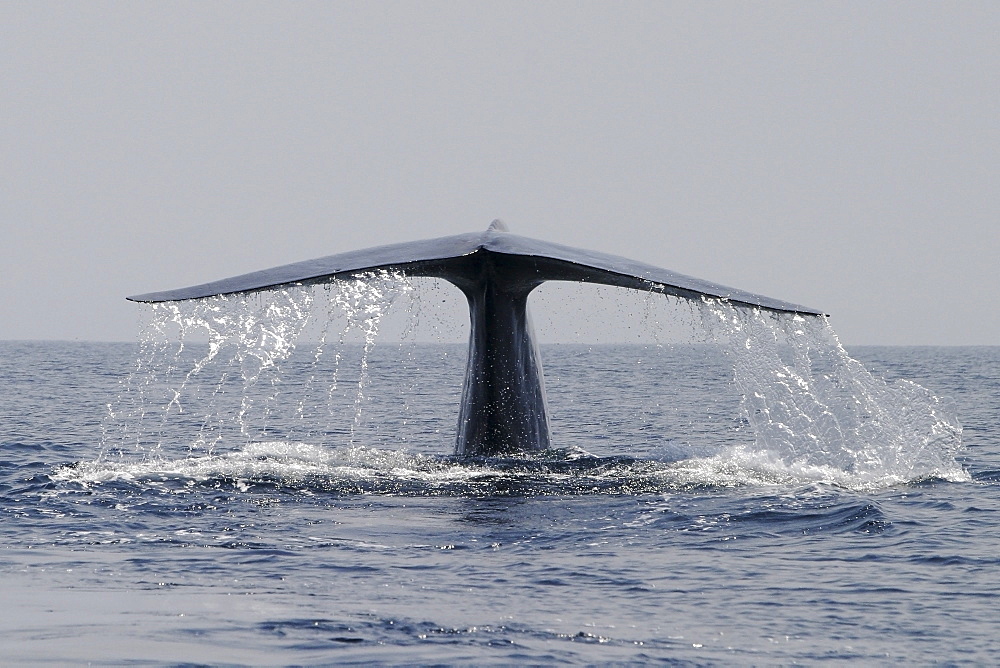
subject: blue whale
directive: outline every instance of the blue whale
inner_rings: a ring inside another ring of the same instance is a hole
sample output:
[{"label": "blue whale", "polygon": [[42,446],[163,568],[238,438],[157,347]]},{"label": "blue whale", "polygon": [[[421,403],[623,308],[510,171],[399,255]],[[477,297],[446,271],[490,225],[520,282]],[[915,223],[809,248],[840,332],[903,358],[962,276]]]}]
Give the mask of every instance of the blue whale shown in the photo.
[{"label": "blue whale", "polygon": [[566,246],[510,234],[503,222],[496,220],[483,232],[389,245],[338,254],[282,266],[191,287],[127,297],[136,302],[166,302],[264,290],[290,284],[309,285],[381,269],[398,271],[409,276],[443,278],[458,287],[468,299],[471,320],[469,349],[454,453],[461,456],[502,456],[521,451],[550,448],[550,434],[541,362],[527,310],[528,293],[547,280],[595,283],[661,293],[688,299],[716,298],[747,307],[812,316],[823,315],[821,311],[724,286],[621,257]]}]

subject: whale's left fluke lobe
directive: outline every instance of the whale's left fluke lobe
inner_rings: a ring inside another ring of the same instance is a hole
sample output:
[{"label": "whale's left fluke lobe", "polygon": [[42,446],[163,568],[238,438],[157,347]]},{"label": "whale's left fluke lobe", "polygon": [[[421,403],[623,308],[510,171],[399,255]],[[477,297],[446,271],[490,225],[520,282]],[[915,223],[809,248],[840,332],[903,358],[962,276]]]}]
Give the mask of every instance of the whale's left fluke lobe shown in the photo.
[{"label": "whale's left fluke lobe", "polygon": [[381,269],[399,271],[410,276],[445,278],[463,291],[469,303],[471,323],[469,355],[455,452],[462,455],[494,455],[549,447],[549,431],[540,361],[526,309],[528,294],[541,283],[552,280],[596,283],[659,292],[689,299],[716,298],[749,307],[814,316],[822,315],[821,311],[709,282],[618,256],[578,249],[510,234],[503,223],[495,221],[487,231],[377,247],[305,261],[181,289],[131,296],[130,300],[140,302],[166,302],[257,291],[286,285],[318,283]]}]

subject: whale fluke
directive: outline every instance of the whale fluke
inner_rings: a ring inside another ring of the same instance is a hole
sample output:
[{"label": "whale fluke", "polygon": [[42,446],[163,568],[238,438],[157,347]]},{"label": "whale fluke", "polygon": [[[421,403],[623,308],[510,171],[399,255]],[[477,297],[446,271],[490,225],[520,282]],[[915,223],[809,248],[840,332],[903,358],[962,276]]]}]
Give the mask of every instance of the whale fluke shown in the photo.
[{"label": "whale fluke", "polygon": [[127,297],[136,302],[164,302],[257,291],[292,284],[313,284],[381,269],[399,271],[409,276],[442,278],[456,285],[466,295],[470,310],[470,344],[456,444],[457,455],[491,456],[548,448],[550,440],[541,363],[527,311],[527,296],[537,286],[549,280],[597,283],[663,293],[689,299],[718,298],[738,305],[811,316],[823,315],[821,311],[709,282],[629,259],[509,234],[503,221],[495,220],[485,232],[380,246],[272,268],[191,287]]}]

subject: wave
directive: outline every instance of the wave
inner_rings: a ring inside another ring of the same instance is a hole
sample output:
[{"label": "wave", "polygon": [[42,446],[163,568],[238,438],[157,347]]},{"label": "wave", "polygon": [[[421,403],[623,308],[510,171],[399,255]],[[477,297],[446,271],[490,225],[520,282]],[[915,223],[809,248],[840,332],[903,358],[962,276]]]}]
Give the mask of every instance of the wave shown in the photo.
[{"label": "wave", "polygon": [[672,460],[595,456],[579,448],[555,449],[505,458],[457,458],[366,447],[334,448],[302,442],[268,441],[247,443],[244,447],[223,453],[172,458],[148,456],[139,458],[102,459],[61,467],[52,474],[52,481],[88,487],[114,483],[154,486],[164,490],[182,491],[197,487],[227,487],[243,492],[261,488],[277,488],[294,491],[358,494],[427,495],[494,495],[517,496],[597,494],[637,494],[696,489],[825,484],[856,491],[869,491],[934,479],[963,482],[971,478],[960,468],[924,470],[908,477],[904,471],[853,472],[826,465],[784,461],[771,453],[738,446],[712,456]]}]

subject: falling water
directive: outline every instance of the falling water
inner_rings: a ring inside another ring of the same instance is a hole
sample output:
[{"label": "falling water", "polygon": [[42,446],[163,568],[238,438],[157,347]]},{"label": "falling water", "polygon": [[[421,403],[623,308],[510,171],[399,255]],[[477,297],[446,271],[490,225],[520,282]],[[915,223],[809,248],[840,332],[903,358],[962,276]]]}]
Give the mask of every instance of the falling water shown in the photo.
[{"label": "falling water", "polygon": [[928,389],[905,379],[891,384],[874,376],[846,352],[826,318],[773,313],[756,309],[739,308],[718,300],[705,300],[701,308],[705,329],[724,346],[734,366],[734,382],[742,398],[742,409],[753,430],[754,442],[734,446],[725,455],[742,466],[796,473],[804,477],[835,481],[852,487],[881,486],[932,477],[965,481],[969,477],[955,461],[963,434],[952,401],[936,397]]},{"label": "falling water", "polygon": [[[382,271],[366,273],[352,280],[336,280],[317,286],[294,286],[262,292],[149,305],[149,318],[141,332],[136,370],[128,376],[116,401],[108,405],[102,454],[159,453],[170,428],[180,425],[196,434],[190,449],[211,454],[219,444],[257,441],[268,435],[270,421],[293,405],[298,424],[291,428],[308,438],[317,427],[306,422],[307,413],[319,405],[333,411],[332,397],[341,389],[341,367],[350,337],[361,338],[355,375],[349,384],[353,400],[353,418],[347,431],[350,439],[362,416],[369,381],[368,358],[375,345],[380,323],[394,301],[414,289],[403,275]],[[305,332],[315,335],[310,345],[310,360],[301,379],[283,371]],[[321,387],[317,380],[320,368],[325,372]],[[319,430],[329,429],[329,420]]]},{"label": "falling water", "polygon": [[[368,490],[469,492],[484,479],[516,477],[564,493],[585,490],[633,491],[691,485],[767,484],[794,481],[824,481],[852,488],[876,488],[925,478],[968,479],[954,459],[961,446],[961,429],[951,404],[913,382],[877,379],[846,353],[825,318],[777,314],[710,299],[693,303],[652,292],[641,295],[636,317],[620,318],[653,335],[655,355],[673,354],[659,339],[668,326],[683,323],[690,335],[732,366],[729,384],[739,396],[732,416],[717,418],[712,448],[694,447],[684,438],[669,440],[669,448],[647,457],[649,449],[638,446],[612,458],[592,456],[587,441],[508,462],[468,462],[450,458],[463,347],[440,344],[438,364],[449,365],[455,385],[432,392],[417,387],[425,360],[403,345],[391,365],[372,370],[372,354],[390,313],[403,314],[396,339],[412,341],[419,324],[429,322],[440,335],[451,327],[439,321],[440,287],[382,270],[352,279],[239,295],[153,305],[141,336],[137,365],[108,409],[101,457],[72,473],[98,479],[169,472],[182,477],[227,476],[237,480],[265,476],[277,479],[321,477],[325,487],[358,484]],[[391,378],[402,395],[391,414],[371,412],[374,379]],[[605,288],[613,302],[623,295],[619,289]],[[662,397],[647,397],[660,411]]]}]

